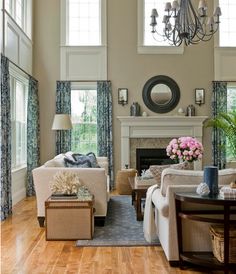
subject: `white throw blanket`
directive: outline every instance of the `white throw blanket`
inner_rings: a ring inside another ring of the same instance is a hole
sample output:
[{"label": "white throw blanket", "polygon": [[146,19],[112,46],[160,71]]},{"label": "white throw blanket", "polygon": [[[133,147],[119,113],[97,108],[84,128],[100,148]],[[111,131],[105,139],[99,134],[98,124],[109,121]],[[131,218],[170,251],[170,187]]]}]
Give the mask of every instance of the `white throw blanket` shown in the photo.
[{"label": "white throw blanket", "polygon": [[155,224],[154,211],[152,204],[152,195],[154,191],[158,188],[157,184],[154,185],[148,188],[146,196],[146,200],[145,204],[144,215],[143,227],[144,237],[145,238],[147,242],[151,242],[157,239],[156,228]]}]

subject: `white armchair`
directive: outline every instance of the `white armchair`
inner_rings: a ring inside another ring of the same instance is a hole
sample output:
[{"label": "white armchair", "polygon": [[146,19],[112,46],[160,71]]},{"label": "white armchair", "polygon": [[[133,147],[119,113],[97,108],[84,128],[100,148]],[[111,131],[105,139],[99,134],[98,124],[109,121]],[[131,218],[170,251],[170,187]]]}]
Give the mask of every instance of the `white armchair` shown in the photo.
[{"label": "white armchair", "polygon": [[[174,193],[179,192],[195,192],[198,184],[203,181],[203,171],[176,170],[168,168],[162,171],[161,186],[152,193],[152,201],[155,206],[155,218],[156,232],[167,259],[171,264],[179,260],[178,255],[177,231],[176,227],[175,204]],[[183,227],[183,247],[185,251],[208,251],[212,250],[211,245],[211,241],[209,231],[209,224],[191,221],[182,221]],[[219,170],[219,185],[224,185],[236,180],[236,169]],[[205,205],[203,209],[207,206]]]}]

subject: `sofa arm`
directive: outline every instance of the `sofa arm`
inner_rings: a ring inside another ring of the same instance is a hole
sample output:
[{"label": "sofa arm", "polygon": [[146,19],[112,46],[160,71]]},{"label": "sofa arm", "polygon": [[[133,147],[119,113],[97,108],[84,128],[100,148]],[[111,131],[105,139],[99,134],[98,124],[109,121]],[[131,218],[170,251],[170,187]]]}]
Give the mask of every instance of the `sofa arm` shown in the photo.
[{"label": "sofa arm", "polygon": [[100,167],[105,169],[105,172],[107,176],[108,174],[108,158],[106,157],[97,157],[97,160],[98,164]]},{"label": "sofa arm", "polygon": [[167,190],[167,195],[165,196],[162,195],[160,189],[158,189],[153,193],[152,197],[152,201],[159,213],[163,216],[167,218],[169,217],[171,218],[175,218],[175,202],[174,193],[177,192],[193,192],[195,191],[197,186],[193,186],[180,185],[176,186],[169,186]]},{"label": "sofa arm", "polygon": [[173,186],[175,185],[178,187],[182,185],[187,185],[185,186],[194,185],[198,185],[203,179],[203,171],[183,170],[177,170],[169,168],[163,170],[161,178],[161,187],[160,185],[161,193],[164,196],[168,195],[167,194],[167,190],[169,186]]}]

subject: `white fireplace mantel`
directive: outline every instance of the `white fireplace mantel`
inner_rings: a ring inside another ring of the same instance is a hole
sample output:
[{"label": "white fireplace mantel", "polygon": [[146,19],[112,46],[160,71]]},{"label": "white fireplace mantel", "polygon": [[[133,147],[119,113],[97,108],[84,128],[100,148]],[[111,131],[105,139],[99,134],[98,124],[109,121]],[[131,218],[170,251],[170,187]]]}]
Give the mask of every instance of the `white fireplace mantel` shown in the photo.
[{"label": "white fireplace mantel", "polygon": [[[117,119],[119,119],[121,123],[121,168],[124,168],[126,164],[130,165],[130,138],[172,138],[182,136],[189,136],[196,137],[202,143],[203,129],[203,122],[209,117],[205,116],[194,116],[190,117],[182,116],[164,116],[159,116],[138,117],[128,116],[118,116]],[[194,169],[202,169],[202,165],[201,161],[195,161],[194,164]]]}]

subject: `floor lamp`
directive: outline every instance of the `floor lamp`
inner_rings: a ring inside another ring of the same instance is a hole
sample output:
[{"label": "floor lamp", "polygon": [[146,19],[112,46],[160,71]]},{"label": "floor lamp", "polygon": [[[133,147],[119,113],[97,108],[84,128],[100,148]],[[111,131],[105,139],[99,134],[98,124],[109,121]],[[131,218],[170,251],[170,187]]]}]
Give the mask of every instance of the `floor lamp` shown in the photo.
[{"label": "floor lamp", "polygon": [[69,114],[55,114],[52,127],[52,130],[56,130],[57,131],[56,140],[56,154],[65,153],[63,146],[65,138],[65,130],[69,130],[72,129],[72,123]]}]

